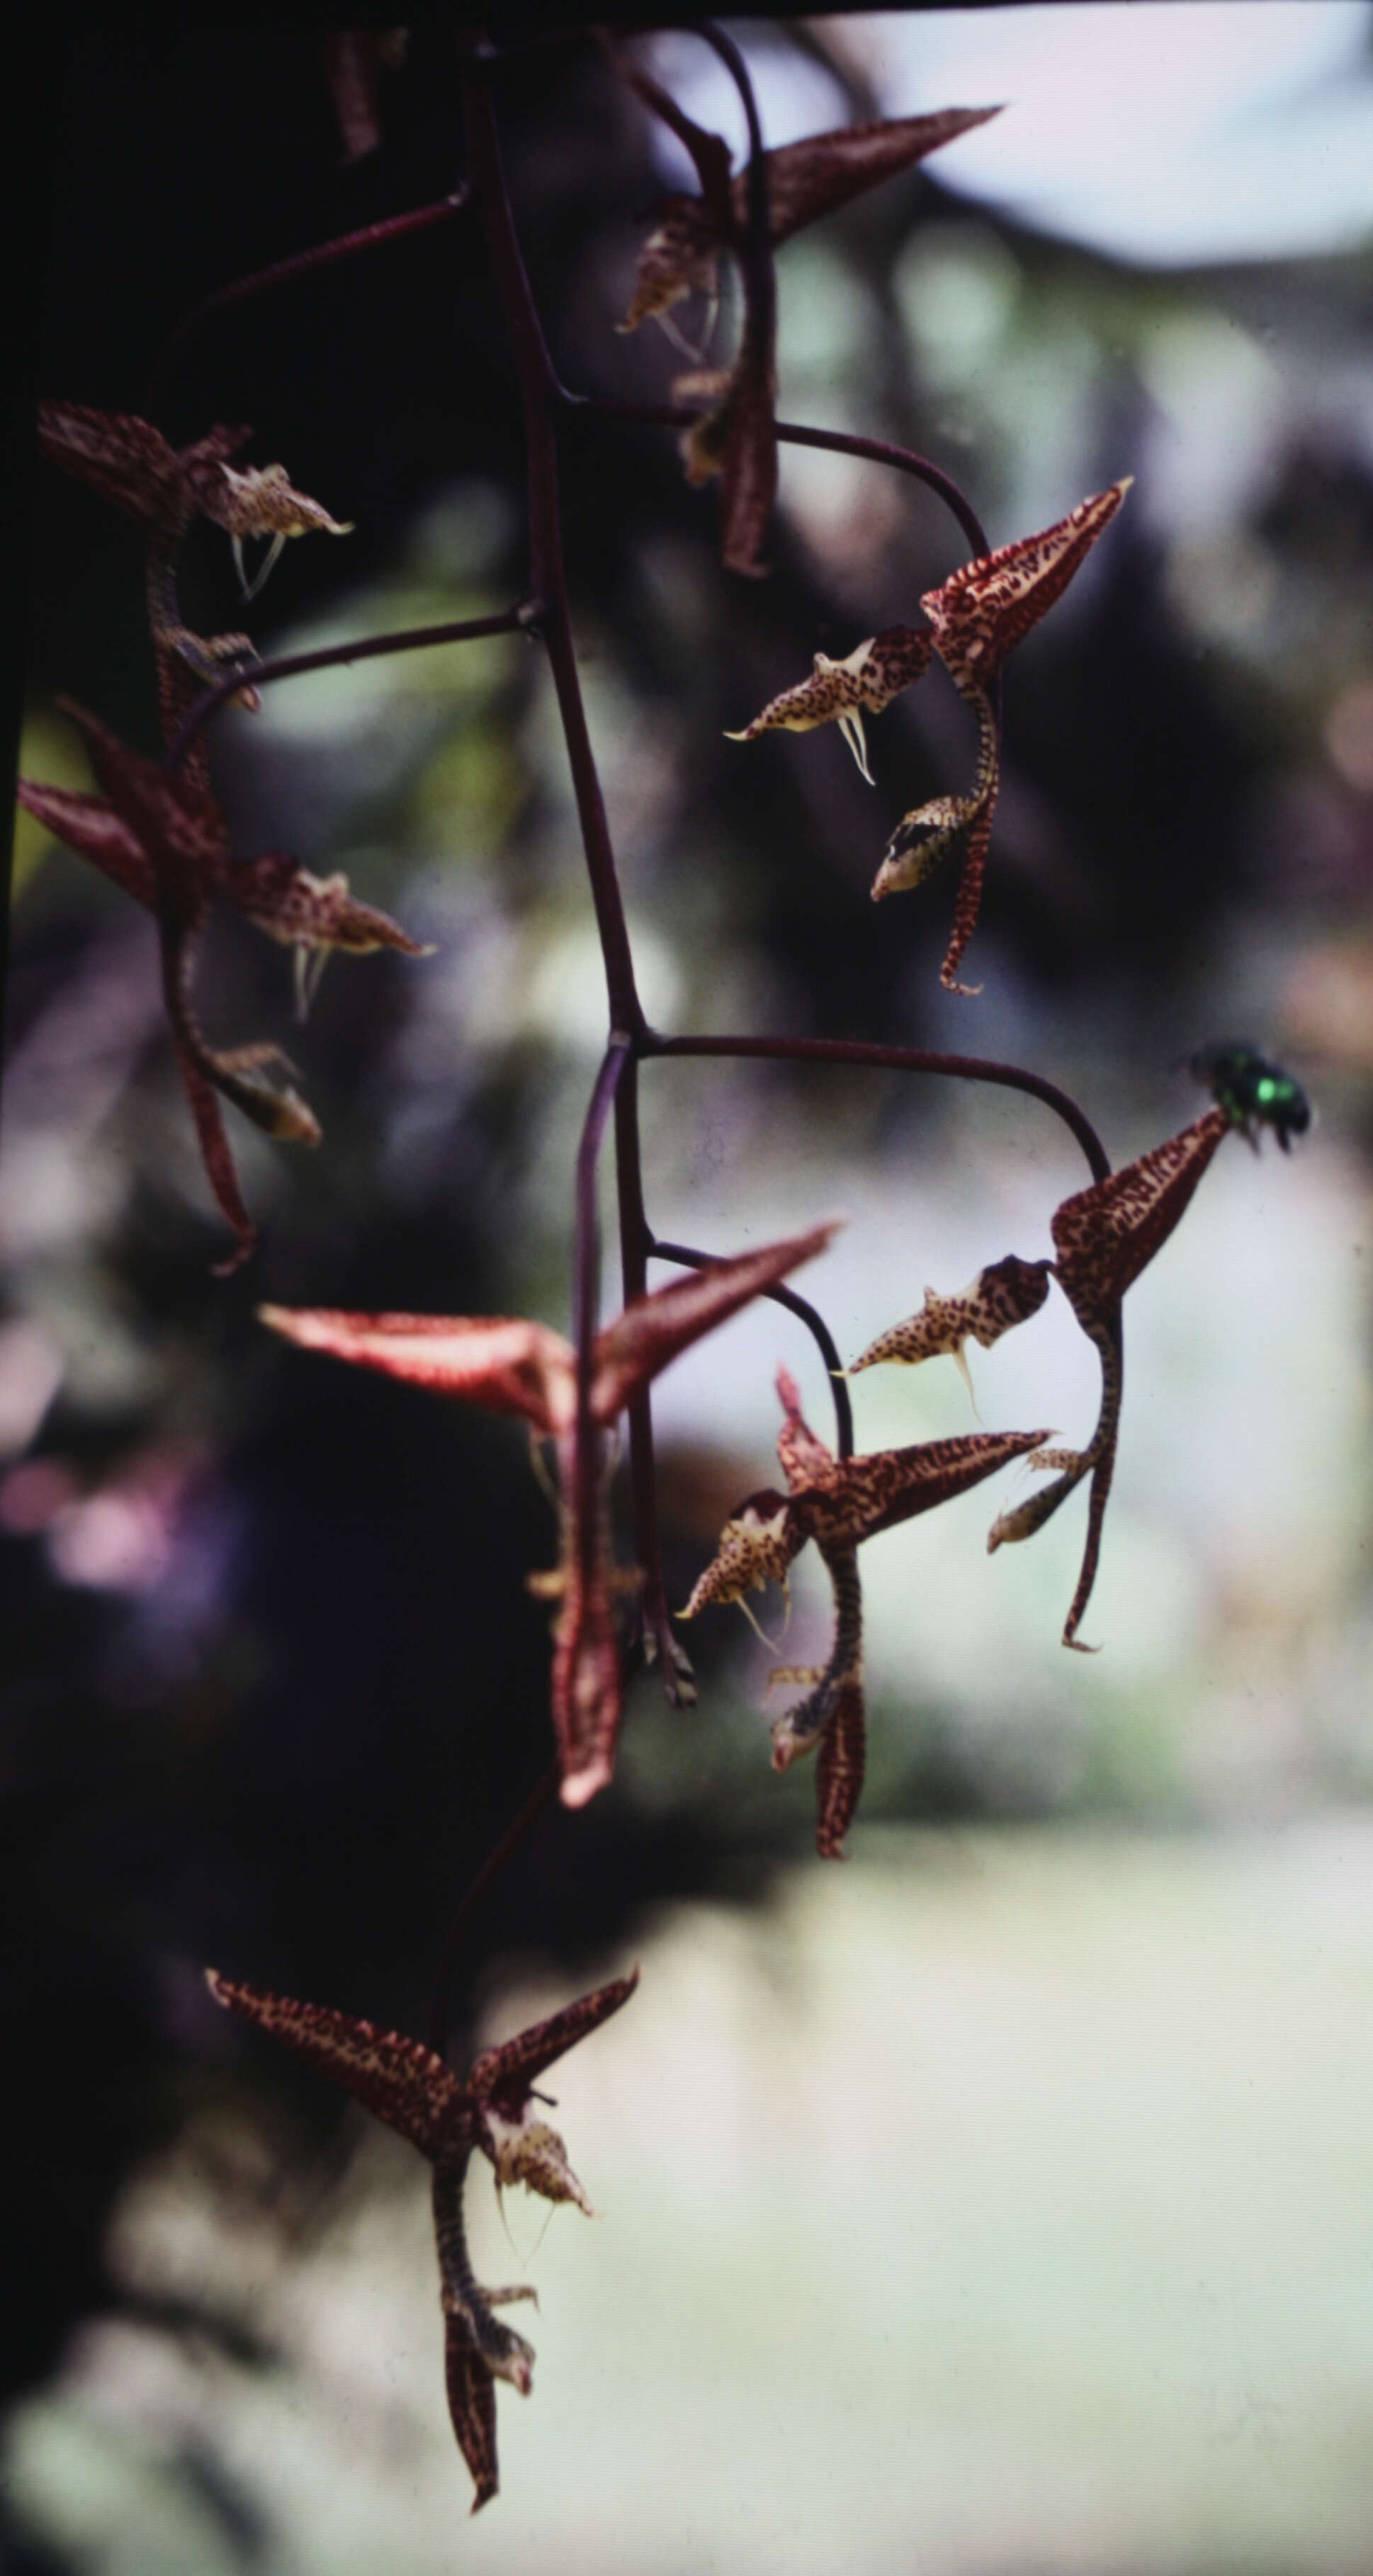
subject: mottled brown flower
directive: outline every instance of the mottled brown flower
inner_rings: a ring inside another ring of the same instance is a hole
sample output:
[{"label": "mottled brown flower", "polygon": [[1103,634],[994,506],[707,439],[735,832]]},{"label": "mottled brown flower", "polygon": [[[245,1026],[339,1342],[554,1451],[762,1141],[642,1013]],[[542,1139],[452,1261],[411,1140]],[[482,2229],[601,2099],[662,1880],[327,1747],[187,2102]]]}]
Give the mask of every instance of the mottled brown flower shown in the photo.
[{"label": "mottled brown flower", "polygon": [[680,447],[689,482],[720,478],[721,560],[732,570],[754,577],[764,571],[761,548],[776,489],[774,248],[800,230],[996,114],[998,109],[953,109],[922,117],[871,121],[764,152],[749,169],[731,177],[729,150],[721,138],[698,127],[652,77],[612,46],[607,46],[622,75],[684,145],[697,168],[700,196],[669,196],[640,255],[635,291],[621,330],[630,332],[651,316],[664,320],[681,299],[698,292],[718,306],[720,255],[734,257],[743,289],[744,321],[738,352],[728,367],[699,366],[673,383],[674,401],[702,404],[701,417],[685,432]]},{"label": "mottled brown flower", "polygon": [[927,1285],[921,1310],[877,1336],[850,1366],[849,1376],[886,1361],[914,1365],[942,1353],[953,1357],[972,1395],[963,1345],[969,1338],[988,1349],[1007,1331],[1040,1310],[1047,1298],[1051,1264],[1045,1261],[1031,1263],[1010,1255],[982,1269],[965,1290],[946,1295]]},{"label": "mottled brown flower", "polygon": [[278,1140],[316,1144],[321,1130],[293,1085],[266,1080],[266,1066],[291,1067],[272,1044],[216,1050],[204,1039],[194,1012],[190,987],[195,950],[212,898],[218,895],[244,913],[259,929],[294,949],[300,1014],[323,963],[333,948],[357,955],[385,945],[410,955],[428,954],[382,911],[352,899],[342,873],[322,880],[279,853],[240,863],[230,859],[226,821],[202,772],[172,772],[129,749],[87,710],[60,700],[81,731],[105,794],[103,798],[20,779],[17,790],[20,804],[156,916],[161,948],[164,992],[175,1051],[214,1195],[239,1240],[230,1269],[255,1249],[256,1236],[243,1202],[214,1093],[228,1097],[243,1114]]},{"label": "mottled brown flower", "polygon": [[778,1666],[771,1682],[809,1685],[806,1697],[779,1716],[772,1728],[772,1764],[780,1771],[819,1745],[817,1849],[822,1857],[838,1857],[861,1792],[864,1762],[862,1607],[857,1549],[863,1541],[961,1493],[1046,1439],[1046,1432],[977,1434],[838,1460],[801,1414],[798,1391],[788,1371],[779,1369],[776,1384],[785,1417],[777,1446],[789,1493],[766,1489],[748,1498],[725,1525],[715,1556],[693,1589],[683,1616],[693,1616],[709,1603],[741,1601],[747,1590],[786,1580],[790,1564],[811,1538],[825,1563],[835,1599],[835,1640],[822,1667]]},{"label": "mottled brown flower", "polygon": [[867,639],[841,661],[817,654],[812,677],[775,697],[746,727],[728,738],[749,742],[770,729],[800,730],[837,720],[865,778],[870,779],[861,711],[879,712],[902,690],[920,679],[934,648],[978,719],[978,746],[973,788],[965,796],[938,795],[909,812],[892,832],[872,889],[874,901],[923,883],[962,842],[963,860],[950,939],[940,977],[949,990],[976,991],[957,982],[956,971],[976,924],[1000,776],[999,728],[990,686],[1006,656],[1060,595],[1119,506],[1131,477],[1086,500],[1053,526],[967,563],[920,600],[932,633],[899,625]]},{"label": "mottled brown flower", "polygon": [[[260,702],[245,674],[256,654],[250,638],[237,632],[202,638],[184,625],[177,600],[176,573],[181,543],[195,515],[205,515],[228,532],[245,599],[260,589],[287,539],[314,532],[348,533],[352,523],[339,523],[319,503],[293,487],[283,465],[235,469],[226,462],[252,436],[249,428],[218,426],[178,452],[153,425],[133,415],[112,414],[65,401],[45,400],[38,405],[39,452],[136,519],[148,533],[147,600],[164,739],[170,739],[199,693],[237,663],[246,668],[239,703],[255,708]],[[268,554],[255,581],[248,583],[241,550],[245,536],[269,539]],[[200,785],[208,785],[202,746],[196,744],[185,763]]]},{"label": "mottled brown flower", "polygon": [[433,2166],[433,2206],[445,2328],[447,2390],[454,2433],[475,2482],[474,2513],[498,2492],[494,2382],[501,2377],[527,2396],[532,2384],[533,2348],[492,2314],[495,2306],[535,2295],[530,2288],[484,2289],[473,2278],[465,2237],[462,2189],[474,2148],[491,2162],[499,2185],[518,2183],[552,2202],[569,2201],[589,2215],[592,2207],[568,2162],[562,2138],[535,2111],[534,2079],[621,2007],[637,1986],[639,1972],[612,1981],[476,2058],[461,2080],[423,2043],[336,2010],[268,1992],[210,1969],[205,1977],[216,2002],[281,2039],[418,2149]]},{"label": "mottled brown flower", "polygon": [[1098,1353],[1103,1391],[1096,1429],[1084,1450],[1046,1449],[1033,1464],[1056,1473],[1056,1481],[995,1522],[987,1540],[989,1550],[1030,1537],[1043,1527],[1087,1474],[1092,1478],[1086,1540],[1080,1573],[1063,1631],[1063,1645],[1074,1647],[1095,1578],[1118,1443],[1122,1394],[1122,1300],[1127,1290],[1178,1224],[1230,1124],[1223,1110],[1212,1108],[1174,1137],[1060,1204],[1050,1223],[1056,1257],[1053,1268],[1080,1325]]},{"label": "mottled brown flower", "polygon": [[[828,1224],[733,1259],[708,1265],[631,1304],[594,1338],[585,1423],[578,1421],[576,1355],[571,1344],[547,1326],[525,1319],[414,1316],[263,1307],[262,1320],[290,1340],[450,1396],[523,1416],[535,1434],[555,1442],[561,1543],[556,1567],[529,1579],[531,1588],[556,1603],[550,1700],[565,1804],[580,1807],[611,1778],[622,1705],[622,1682],[613,1606],[615,1593],[638,1588],[639,1573],[615,1566],[609,1510],[606,1434],[632,1396],[685,1348],[827,1245],[836,1228]],[[590,1528],[583,1525],[577,1498],[589,1486],[594,1498]],[[674,1678],[681,1697],[695,1694],[685,1662]],[[590,1478],[579,1473],[583,1441],[591,1445]]]}]

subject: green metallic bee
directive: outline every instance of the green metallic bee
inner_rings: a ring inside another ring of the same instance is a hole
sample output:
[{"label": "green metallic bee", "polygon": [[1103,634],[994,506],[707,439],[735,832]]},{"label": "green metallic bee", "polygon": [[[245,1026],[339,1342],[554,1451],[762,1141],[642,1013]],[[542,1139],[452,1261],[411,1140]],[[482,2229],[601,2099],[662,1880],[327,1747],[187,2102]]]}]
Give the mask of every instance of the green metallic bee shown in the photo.
[{"label": "green metallic bee", "polygon": [[1259,1126],[1271,1127],[1283,1152],[1289,1151],[1291,1136],[1304,1134],[1311,1125],[1312,1111],[1307,1094],[1295,1078],[1245,1040],[1230,1039],[1209,1044],[1191,1057],[1188,1070],[1210,1089],[1213,1099],[1257,1151]]}]

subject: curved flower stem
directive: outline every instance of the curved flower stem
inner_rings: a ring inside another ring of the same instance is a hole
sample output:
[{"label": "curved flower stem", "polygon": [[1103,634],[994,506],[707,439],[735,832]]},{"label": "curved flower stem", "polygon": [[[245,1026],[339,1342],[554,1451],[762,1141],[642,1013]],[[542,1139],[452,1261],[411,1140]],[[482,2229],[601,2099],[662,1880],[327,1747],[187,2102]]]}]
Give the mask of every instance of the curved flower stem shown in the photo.
[{"label": "curved flower stem", "polygon": [[484,1859],[450,1916],[435,1972],[429,2017],[428,2044],[440,2058],[445,2054],[448,2037],[453,1983],[464,1929],[470,1915],[486,1891],[513,1856],[557,1790],[561,1771],[556,1758],[542,1773],[516,1816]]},{"label": "curved flower stem", "polygon": [[1087,1159],[1094,1181],[1110,1177],[1111,1165],[1094,1127],[1075,1101],[1055,1084],[1022,1068],[973,1057],[842,1039],[760,1037],[716,1035],[666,1037],[650,1029],[639,1039],[637,1052],[644,1057],[754,1058],[777,1061],[823,1061],[902,1072],[926,1073],[1013,1089],[1046,1105],[1069,1129]]},{"label": "curved flower stem", "polygon": [[[750,189],[749,222],[751,232],[754,227],[754,208],[752,197],[754,178],[753,165],[762,163],[763,145],[761,125],[750,75],[739,47],[723,28],[711,20],[682,20],[675,23],[677,31],[696,36],[714,50],[731,76],[739,93],[748,129],[750,157]],[[764,229],[767,219],[765,173],[760,212]]]},{"label": "curved flower stem", "polygon": [[777,422],[777,436],[784,442],[873,461],[915,477],[937,493],[956,517],[976,557],[992,552],[990,540],[976,511],[953,478],[927,458],[896,443],[852,433],[824,430],[797,424]]},{"label": "curved flower stem", "polygon": [[749,137],[749,156],[746,173],[746,234],[736,253],[744,282],[746,329],[768,353],[770,366],[775,353],[776,321],[776,280],[769,230],[769,180],[761,124],[752,82],[743,54],[733,38],[714,21],[683,22],[684,29],[711,47],[733,79],[741,100]]},{"label": "curved flower stem", "polygon": [[226,310],[290,284],[324,266],[372,248],[379,247],[449,219],[469,202],[469,191],[463,183],[444,197],[425,205],[337,236],[240,278],[215,291],[193,307],[175,325],[158,352],[145,382],[144,410],[151,417],[162,400],[172,365],[186,343],[199,329]]},{"label": "curved flower stem", "polygon": [[[783,1306],[807,1326],[820,1351],[829,1375],[836,1417],[837,1453],[842,1460],[853,1457],[854,1441],[851,1401],[838,1349],[822,1316],[812,1304],[783,1283],[761,1291],[762,1297]],[[686,1266],[705,1267],[713,1256],[678,1243],[655,1238],[650,1245],[650,1257]]]},{"label": "curved flower stem", "polygon": [[[663,1587],[657,1508],[651,1390],[647,1382],[637,1390],[628,1403],[630,1481],[636,1558],[644,1576],[641,1604],[643,1634],[655,1650],[670,1693],[675,1693],[678,1649],[672,1631]],[[616,1094],[616,1150],[623,1293],[624,1305],[646,1294],[648,1257],[654,1246],[644,1211],[639,1130],[637,1054],[632,1054]]]},{"label": "curved flower stem", "polygon": [[[923,482],[941,498],[957,520],[976,557],[991,553],[991,543],[978,515],[954,479],[931,460],[900,445],[852,433],[826,430],[778,420],[774,427],[779,441],[880,463]],[[576,393],[560,386],[559,397],[573,411],[679,429],[689,428],[700,415],[701,405],[655,405],[609,397]]]},{"label": "curved flower stem", "polygon": [[597,1220],[597,1164],[606,1122],[630,1057],[632,1042],[627,1034],[614,1032],[602,1061],[585,1118],[576,1164],[573,1272],[573,1335],[577,1374],[574,1487],[570,1502],[575,1517],[584,1586],[588,1597],[595,1585],[600,1444],[590,1413],[590,1386],[597,1319],[599,1275],[599,1228]]},{"label": "curved flower stem", "polygon": [[236,695],[248,682],[255,690],[280,680],[373,658],[519,631],[537,632],[541,611],[538,601],[528,601],[512,609],[477,618],[418,627],[262,661],[241,662],[213,684],[192,705],[165,752],[165,766],[174,770],[179,766],[198,734],[226,700]]}]

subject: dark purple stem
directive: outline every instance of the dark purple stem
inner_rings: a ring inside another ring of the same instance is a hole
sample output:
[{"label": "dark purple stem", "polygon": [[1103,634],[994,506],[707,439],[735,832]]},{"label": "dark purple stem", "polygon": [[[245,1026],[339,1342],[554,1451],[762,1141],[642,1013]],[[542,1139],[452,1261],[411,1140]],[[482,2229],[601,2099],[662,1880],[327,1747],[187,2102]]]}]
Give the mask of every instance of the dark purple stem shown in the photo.
[{"label": "dark purple stem", "polygon": [[1110,1177],[1111,1165],[1094,1127],[1073,1099],[1050,1081],[1020,1068],[985,1059],[843,1039],[754,1037],[723,1035],[665,1037],[650,1030],[641,1037],[637,1051],[642,1057],[733,1057],[796,1062],[819,1061],[903,1072],[927,1073],[1010,1088],[1044,1103],[1069,1129],[1085,1154],[1095,1181]]},{"label": "dark purple stem", "polygon": [[448,2040],[452,1987],[465,1924],[476,1905],[519,1847],[558,1788],[561,1768],[555,1759],[541,1775],[521,1809],[483,1861],[449,1919],[436,1971],[430,2010],[428,2044],[437,2056],[444,2056]]},{"label": "dark purple stem", "polygon": [[[654,1445],[650,1387],[646,1382],[635,1391],[628,1403],[630,1480],[636,1556],[644,1577],[641,1605],[643,1628],[656,1644],[659,1663],[670,1694],[675,1695],[676,1653],[663,1586],[657,1508]],[[647,1293],[647,1260],[654,1244],[644,1211],[638,1116],[638,1066],[632,1054],[616,1096],[617,1179],[624,1305]]]},{"label": "dark purple stem", "polygon": [[241,662],[195,700],[165,752],[165,766],[175,771],[201,730],[223,704],[247,686],[259,688],[275,681],[381,656],[484,638],[514,631],[537,632],[541,610],[536,600],[484,617],[415,628],[263,661]]},{"label": "dark purple stem", "polygon": [[745,59],[732,37],[712,21],[684,22],[685,27],[713,49],[733,79],[741,99],[749,137],[749,157],[746,175],[746,228],[736,252],[744,278],[747,325],[771,354],[775,340],[776,286],[769,229],[768,171],[756,99]]},{"label": "dark purple stem", "polygon": [[586,720],[572,635],[562,541],[554,420],[559,388],[540,325],[513,222],[493,108],[481,63],[469,57],[463,81],[472,190],[484,229],[517,372],[526,440],[531,592],[544,603],[541,623],[559,704],[605,968],[612,1028],[634,1033],[644,1027],[610,833]]},{"label": "dark purple stem", "polygon": [[590,1386],[598,1310],[599,1272],[599,1230],[597,1204],[597,1169],[604,1129],[621,1080],[631,1056],[632,1040],[619,1032],[613,1036],[602,1061],[585,1118],[576,1163],[573,1267],[573,1338],[576,1354],[576,1421],[573,1507],[575,1512],[584,1588],[588,1597],[594,1588],[597,1532],[599,1446],[590,1414]]},{"label": "dark purple stem", "polygon": [[[816,1308],[784,1283],[762,1290],[761,1296],[786,1308],[807,1326],[820,1351],[829,1375],[836,1417],[837,1453],[842,1460],[853,1456],[854,1442],[851,1402],[837,1346],[826,1324]],[[709,1267],[714,1256],[681,1244],[659,1239],[650,1244],[651,1257],[686,1266]]]},{"label": "dark purple stem", "polygon": [[396,216],[383,219],[309,248],[241,278],[211,293],[179,320],[160,349],[147,378],[144,401],[151,418],[160,403],[173,362],[188,339],[220,313],[288,285],[334,262],[393,242],[451,218],[467,204],[469,191],[461,184],[445,197]]},{"label": "dark purple stem", "polygon": [[[850,433],[820,429],[778,420],[775,425],[777,440],[876,462],[912,476],[936,492],[957,519],[976,557],[992,552],[990,540],[975,510],[953,478],[929,459],[897,444]],[[654,405],[609,397],[575,394],[563,388],[562,401],[577,411],[674,428],[688,428],[700,417],[702,406]]]}]

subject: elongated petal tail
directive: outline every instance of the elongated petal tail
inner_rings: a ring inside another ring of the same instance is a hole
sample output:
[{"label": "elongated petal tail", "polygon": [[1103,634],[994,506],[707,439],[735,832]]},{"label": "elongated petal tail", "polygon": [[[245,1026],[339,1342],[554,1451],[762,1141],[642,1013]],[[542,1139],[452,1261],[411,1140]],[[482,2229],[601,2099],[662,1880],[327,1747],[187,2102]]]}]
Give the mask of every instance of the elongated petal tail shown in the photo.
[{"label": "elongated petal tail", "polygon": [[538,1432],[550,1434],[567,1429],[575,1409],[575,1372],[571,1346],[549,1328],[529,1319],[360,1313],[327,1309],[291,1309],[270,1305],[258,1309],[261,1322],[295,1344],[378,1370],[434,1392],[523,1416]]},{"label": "elongated petal tail", "polygon": [[217,2003],[275,2035],[431,2158],[464,2144],[462,2087],[440,2058],[418,2041],[340,2011],[276,1994],[207,1969],[206,1982]]},{"label": "elongated petal tail", "polygon": [[609,1593],[609,1551],[599,1551],[594,1580],[588,1586],[582,1581],[573,1539],[568,1544],[564,1601],[555,1625],[550,1698],[561,1772],[560,1795],[563,1804],[574,1809],[586,1804],[611,1780],[623,1703],[623,1681]]},{"label": "elongated petal tail", "polygon": [[[718,252],[743,245],[748,225],[748,171],[729,178],[729,152],[720,138],[697,128],[654,80],[617,54],[619,71],[692,153],[702,185],[701,197],[674,195],[663,202],[653,231],[640,253],[633,300],[620,330],[631,331],[651,315],[661,314],[692,291],[716,293]],[[999,108],[951,109],[908,118],[870,120],[765,152],[769,241],[773,247],[1001,112]]]},{"label": "elongated petal tail", "polygon": [[993,702],[984,690],[974,686],[965,691],[977,714],[979,731],[976,775],[971,793],[962,797],[940,796],[911,811],[894,830],[871,890],[873,901],[923,883],[943,862],[962,836],[964,848],[950,941],[941,968],[941,982],[947,990],[968,993],[981,989],[958,984],[955,971],[977,923],[988,849],[1000,782],[999,728]]},{"label": "elongated petal tail", "polygon": [[936,648],[958,687],[966,693],[984,689],[1009,652],[1055,603],[1120,505],[1133,479],[1128,477],[1084,501],[1054,525],[963,565],[944,584],[922,597],[922,606],[934,630]]},{"label": "elongated petal tail", "polygon": [[236,1250],[213,1267],[216,1276],[229,1277],[257,1250],[258,1236],[244,1204],[217,1097],[194,1053],[174,1031],[174,1054],[192,1114],[202,1159],[214,1198],[236,1237]]},{"label": "elongated petal tail", "polygon": [[[135,416],[106,413],[62,400],[43,400],[38,407],[38,443],[42,455],[151,528],[178,530],[189,509],[182,460],[156,428]],[[232,455],[252,434],[246,427],[214,429],[191,453],[207,459]]]},{"label": "elongated petal tail", "polygon": [[[806,1697],[777,1718],[772,1728],[772,1761],[774,1769],[785,1770],[797,1759],[811,1751],[837,1719],[843,1707],[856,1696],[860,1712],[862,1703],[862,1601],[856,1547],[843,1546],[824,1550],[824,1559],[832,1586],[835,1605],[835,1633],[830,1655]],[[803,1676],[787,1674],[785,1670],[773,1674],[772,1681]]]},{"label": "elongated petal tail", "polygon": [[157,894],[184,910],[202,905],[224,875],[228,857],[228,837],[223,815],[209,791],[132,751],[87,709],[62,696],[56,702],[82,731],[93,767],[112,809],[147,858]]},{"label": "elongated petal tail", "polygon": [[1174,1230],[1231,1123],[1223,1109],[1214,1106],[1174,1137],[1060,1204],[1051,1221],[1058,1277],[1085,1330],[1097,1329]]},{"label": "elongated petal tail", "polygon": [[591,1396],[593,1417],[604,1426],[610,1424],[637,1388],[647,1383],[684,1349],[733,1315],[754,1297],[827,1248],[839,1226],[833,1221],[738,1256],[701,1267],[653,1294],[634,1301],[595,1338]]},{"label": "elongated petal tail", "polygon": [[860,1798],[865,1773],[866,1727],[862,1689],[853,1683],[843,1691],[819,1746],[816,1787],[817,1804],[816,1849],[820,1858],[843,1859],[843,1842]]},{"label": "elongated petal tail", "polygon": [[494,2379],[489,2368],[476,2351],[463,2317],[452,2312],[445,2316],[445,2378],[450,2417],[454,2435],[474,2482],[473,2515],[482,2509],[499,2491]]},{"label": "elongated petal tail", "polygon": [[1012,1254],[982,1270],[965,1290],[945,1296],[928,1287],[921,1311],[879,1335],[851,1366],[848,1375],[887,1361],[913,1365],[939,1354],[957,1355],[968,1338],[989,1349],[1004,1333],[1040,1310],[1047,1298],[1051,1265],[1045,1261],[1029,1263]]},{"label": "elongated petal tail", "polygon": [[640,1973],[637,1968],[578,1998],[544,2020],[480,2054],[471,2064],[467,2079],[468,2089],[514,2117],[538,2076],[622,2008],[637,1988]]},{"label": "elongated petal tail", "polygon": [[[869,120],[773,149],[765,155],[768,171],[769,236],[776,246],[806,225],[820,219],[1003,112],[999,106],[980,108],[954,108],[906,118]],[[742,234],[747,211],[746,174],[742,172],[732,181],[733,219]]]},{"label": "elongated petal tail", "polygon": [[929,663],[932,638],[922,630],[896,625],[863,641],[844,659],[834,660],[822,653],[815,655],[812,676],[773,698],[747,726],[729,738],[749,743],[768,729],[809,730],[825,722],[853,717],[861,711],[880,713],[898,693],[920,679]]},{"label": "elongated petal tail", "polygon": [[728,372],[681,378],[673,386],[674,400],[689,401],[703,395],[709,406],[681,438],[681,452],[688,482],[697,485],[720,478],[720,553],[726,568],[757,579],[767,572],[760,554],[777,487],[777,444],[774,420],[775,370],[771,338],[749,312],[737,358]]},{"label": "elongated petal tail", "polygon": [[149,910],[156,910],[156,884],[152,866],[139,839],[106,799],[85,792],[59,788],[21,778],[16,783],[16,797],[23,808],[72,849],[91,860],[101,871]]},{"label": "elongated petal tail", "polygon": [[786,1367],[779,1367],[774,1381],[785,1419],[777,1438],[777,1454],[790,1490],[796,1493],[839,1472],[833,1454],[806,1422],[802,1413],[798,1387]]},{"label": "elongated petal tail", "polygon": [[793,1497],[792,1509],[802,1529],[826,1546],[856,1544],[965,1492],[1018,1457],[1042,1445],[1049,1433],[1042,1431],[978,1433],[862,1455],[836,1464],[823,1483],[814,1483]]}]

